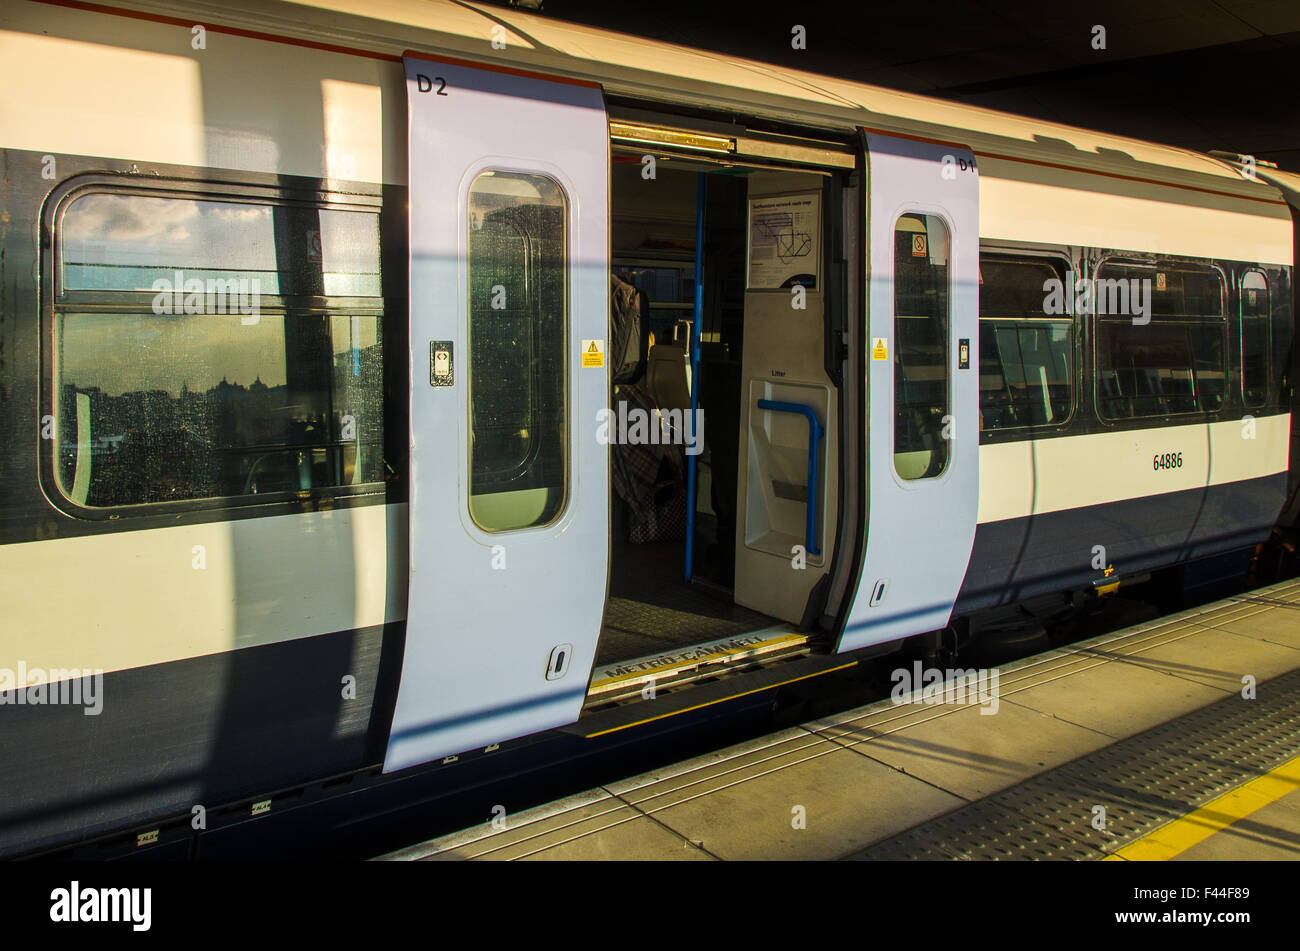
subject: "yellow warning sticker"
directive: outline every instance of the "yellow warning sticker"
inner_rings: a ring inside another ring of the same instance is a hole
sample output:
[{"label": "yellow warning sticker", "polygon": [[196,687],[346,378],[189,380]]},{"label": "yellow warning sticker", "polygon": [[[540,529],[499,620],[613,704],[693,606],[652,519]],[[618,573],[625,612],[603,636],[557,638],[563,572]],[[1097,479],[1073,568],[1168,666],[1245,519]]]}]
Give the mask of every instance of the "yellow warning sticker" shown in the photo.
[{"label": "yellow warning sticker", "polygon": [[582,368],[604,368],[604,339],[583,339],[582,344]]},{"label": "yellow warning sticker", "polygon": [[888,359],[888,355],[887,338],[879,337],[872,339],[872,348],[871,352],[873,361],[882,361]]}]

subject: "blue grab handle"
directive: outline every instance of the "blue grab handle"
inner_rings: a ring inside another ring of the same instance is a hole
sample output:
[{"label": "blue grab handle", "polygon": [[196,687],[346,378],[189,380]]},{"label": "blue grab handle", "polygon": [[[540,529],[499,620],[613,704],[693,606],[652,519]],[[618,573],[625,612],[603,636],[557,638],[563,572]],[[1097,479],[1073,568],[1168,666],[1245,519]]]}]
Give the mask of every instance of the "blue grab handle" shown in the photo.
[{"label": "blue grab handle", "polygon": [[706,172],[698,172],[697,177],[694,320],[691,325],[688,342],[691,373],[690,418],[688,424],[692,448],[696,449],[696,454],[687,454],[687,517],[684,579],[689,583],[693,577],[694,553],[694,539],[697,485],[697,459],[700,448],[697,441],[701,438],[694,428],[699,406],[700,340],[700,329],[702,321],[702,261],[704,237],[706,186]]},{"label": "blue grab handle", "polygon": [[819,555],[820,551],[815,539],[815,531],[817,504],[817,494],[818,448],[820,439],[824,436],[824,430],[811,407],[801,404],[763,399],[759,399],[757,404],[760,409],[803,415],[809,422],[808,479],[806,509],[806,542],[805,547],[808,554]]}]

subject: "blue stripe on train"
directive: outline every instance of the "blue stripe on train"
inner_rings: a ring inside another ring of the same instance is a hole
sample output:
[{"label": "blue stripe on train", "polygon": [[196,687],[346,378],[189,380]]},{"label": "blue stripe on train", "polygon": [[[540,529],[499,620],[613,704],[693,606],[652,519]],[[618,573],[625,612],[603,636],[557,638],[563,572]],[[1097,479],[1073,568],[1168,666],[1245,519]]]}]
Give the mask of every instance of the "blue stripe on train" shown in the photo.
[{"label": "blue stripe on train", "polygon": [[1021,601],[1035,596],[1089,584],[1101,574],[1093,566],[1095,546],[1104,546],[1106,560],[1120,577],[1253,546],[1267,538],[1284,502],[1287,474],[1281,471],[1275,475],[1231,483],[982,524],[978,526],[968,569],[953,613],[957,615]]}]

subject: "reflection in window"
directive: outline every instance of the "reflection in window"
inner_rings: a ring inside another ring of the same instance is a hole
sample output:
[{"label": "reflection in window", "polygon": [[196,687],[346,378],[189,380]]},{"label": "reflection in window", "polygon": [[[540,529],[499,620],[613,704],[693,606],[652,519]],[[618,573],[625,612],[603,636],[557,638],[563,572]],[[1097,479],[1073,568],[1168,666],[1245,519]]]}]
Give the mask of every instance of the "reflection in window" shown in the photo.
[{"label": "reflection in window", "polygon": [[1105,264],[1098,271],[1099,287],[1108,279],[1151,280],[1151,322],[1135,324],[1130,314],[1096,316],[1097,387],[1098,411],[1103,419],[1113,420],[1215,412],[1222,406],[1226,393],[1226,328],[1221,273],[1212,268],[1113,265]]},{"label": "reflection in window", "polygon": [[1069,321],[1038,323],[1008,320],[980,320],[980,379],[981,429],[988,430],[1059,424],[1068,419],[1071,409],[1071,337]]},{"label": "reflection in window", "polygon": [[1047,281],[1062,280],[1060,269],[1051,262],[1032,259],[980,258],[980,425],[982,431],[998,430],[1064,423],[1072,409],[1072,318],[1047,316],[1044,311]]},{"label": "reflection in window", "polygon": [[[262,316],[257,325],[244,325],[237,315],[170,316],[69,313],[56,316],[59,453],[58,475],[64,492],[77,504],[98,507],[308,490],[319,487],[384,482],[380,317]],[[327,341],[327,354],[291,353],[286,346],[286,321],[299,324],[297,337]]]},{"label": "reflection in window", "polygon": [[948,450],[946,427],[949,421],[949,231],[941,219],[930,215],[911,214],[900,217],[895,229],[894,286],[895,293],[894,346],[895,395],[894,458],[897,473],[906,480],[938,476],[947,465]]},{"label": "reflection in window", "polygon": [[[54,319],[54,394],[58,437],[55,473],[62,492],[78,506],[104,507],[272,494],[385,482],[381,301],[379,294],[378,215],[373,211],[334,211],[299,205],[247,204],[107,193],[82,196],[72,201],[59,226],[60,281]],[[253,315],[224,295],[186,294],[184,307],[158,309],[158,298],[128,292],[152,290],[155,279],[259,281]],[[331,288],[351,298],[374,296],[361,307],[334,308],[320,300]]]},{"label": "reflection in window", "polygon": [[63,214],[59,229],[63,290],[153,291],[158,281],[199,280],[206,289],[208,281],[257,281],[259,293],[271,295],[327,294],[332,296],[379,297],[378,217],[371,213],[290,205],[278,206],[230,201],[93,192],[74,199]]},{"label": "reflection in window", "polygon": [[567,376],[566,213],[565,197],[556,183],[542,176],[497,171],[480,174],[471,185],[469,195],[468,275],[469,293],[470,514],[482,529],[497,532],[550,523],[563,507],[567,481],[565,397]]},{"label": "reflection in window", "polygon": [[1242,386],[1245,405],[1251,408],[1262,408],[1269,397],[1269,365],[1271,333],[1271,309],[1267,277],[1261,272],[1251,270],[1242,276],[1241,301]]},{"label": "reflection in window", "polygon": [[[1221,316],[1225,313],[1225,290],[1220,272],[1213,268],[1182,264],[1136,264],[1107,262],[1098,270],[1095,306],[1099,309],[1108,305],[1111,315],[1119,312],[1110,302],[1124,300],[1123,291],[1111,283],[1117,280],[1131,285],[1136,280],[1144,288],[1149,287],[1152,317],[1187,318]],[[1112,295],[1112,285],[1120,292]]]}]

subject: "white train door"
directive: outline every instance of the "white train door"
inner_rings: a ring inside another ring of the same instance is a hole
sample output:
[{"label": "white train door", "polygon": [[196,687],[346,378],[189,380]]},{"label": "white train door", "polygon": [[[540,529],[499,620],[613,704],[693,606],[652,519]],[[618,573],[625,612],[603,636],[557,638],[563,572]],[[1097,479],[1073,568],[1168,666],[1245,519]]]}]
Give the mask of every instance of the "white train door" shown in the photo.
[{"label": "white train door", "polygon": [[606,596],[609,502],[607,447],[596,439],[600,413],[607,405],[609,142],[602,92],[596,85],[408,55],[410,258],[410,414],[409,603],[401,680],[385,762],[387,772],[575,721],[581,713]]},{"label": "white train door", "polygon": [[867,544],[860,584],[838,649],[850,650],[946,626],[969,564],[977,521],[979,482],[978,337],[979,271],[978,174],[972,153],[965,148],[865,132],[868,164],[868,474]]}]

